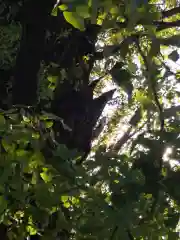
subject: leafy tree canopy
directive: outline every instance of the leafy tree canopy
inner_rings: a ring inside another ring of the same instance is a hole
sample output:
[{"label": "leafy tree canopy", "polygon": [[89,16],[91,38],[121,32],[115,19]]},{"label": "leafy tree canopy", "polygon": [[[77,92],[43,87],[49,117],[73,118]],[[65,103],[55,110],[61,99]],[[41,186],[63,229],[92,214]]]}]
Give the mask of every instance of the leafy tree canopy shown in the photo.
[{"label": "leafy tree canopy", "polygon": [[6,240],[22,239],[103,240],[142,240],[179,239],[178,229],[180,205],[180,171],[179,164],[180,150],[179,143],[180,121],[179,117],[180,107],[179,67],[180,25],[180,4],[178,0],[153,1],[143,0],[66,0],[60,1],[0,0],[0,9],[0,153],[0,237]]}]

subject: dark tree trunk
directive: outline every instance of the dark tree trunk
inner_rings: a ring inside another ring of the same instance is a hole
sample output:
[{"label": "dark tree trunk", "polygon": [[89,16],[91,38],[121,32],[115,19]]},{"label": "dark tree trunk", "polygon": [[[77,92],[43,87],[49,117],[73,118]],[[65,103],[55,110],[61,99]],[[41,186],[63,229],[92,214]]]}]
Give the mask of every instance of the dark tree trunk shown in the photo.
[{"label": "dark tree trunk", "polygon": [[13,104],[16,105],[18,104],[23,105],[32,105],[37,103],[37,91],[38,83],[37,74],[40,67],[40,63],[42,59],[44,48],[44,44],[46,31],[48,19],[51,12],[53,8],[55,1],[53,0],[46,0],[48,1],[41,0],[35,1],[29,0],[24,3],[22,8],[20,16],[20,20],[22,25],[22,33],[19,52],[17,57],[14,76],[13,97]]}]

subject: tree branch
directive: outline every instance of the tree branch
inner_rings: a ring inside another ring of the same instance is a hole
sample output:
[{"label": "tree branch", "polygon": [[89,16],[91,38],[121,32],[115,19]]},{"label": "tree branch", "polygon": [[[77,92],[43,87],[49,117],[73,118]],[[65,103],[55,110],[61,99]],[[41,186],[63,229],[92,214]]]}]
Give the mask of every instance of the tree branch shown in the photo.
[{"label": "tree branch", "polygon": [[178,21],[169,22],[165,22],[155,21],[153,23],[156,27],[157,25],[157,31],[161,31],[167,29],[168,28],[179,27],[180,25],[180,20],[176,20]]},{"label": "tree branch", "polygon": [[165,11],[162,12],[162,16],[163,18],[167,18],[179,13],[180,13],[180,7],[176,7],[169,10]]}]

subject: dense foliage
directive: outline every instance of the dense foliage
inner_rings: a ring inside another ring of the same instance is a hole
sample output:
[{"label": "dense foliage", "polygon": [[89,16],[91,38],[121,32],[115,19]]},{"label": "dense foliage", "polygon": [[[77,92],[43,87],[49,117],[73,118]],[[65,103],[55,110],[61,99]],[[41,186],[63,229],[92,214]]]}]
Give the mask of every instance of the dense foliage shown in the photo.
[{"label": "dense foliage", "polygon": [[143,0],[99,0],[64,0],[57,3],[53,0],[18,0],[0,0],[0,7],[0,169],[0,238],[6,240],[23,239],[98,240],[142,240],[179,239],[178,227],[180,206],[180,170],[179,165],[180,149],[179,144],[180,118],[179,57],[178,49],[179,45],[180,8],[178,0],[153,1]]}]

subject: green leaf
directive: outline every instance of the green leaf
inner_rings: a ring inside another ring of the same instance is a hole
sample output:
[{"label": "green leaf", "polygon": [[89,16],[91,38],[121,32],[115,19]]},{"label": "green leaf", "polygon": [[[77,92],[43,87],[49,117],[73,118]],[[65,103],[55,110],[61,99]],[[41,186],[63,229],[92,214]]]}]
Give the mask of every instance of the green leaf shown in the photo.
[{"label": "green leaf", "polygon": [[80,17],[85,18],[89,18],[90,16],[89,9],[88,5],[78,5],[76,8],[76,12]]},{"label": "green leaf", "polygon": [[53,121],[46,121],[45,124],[46,128],[51,128],[53,125]]},{"label": "green leaf", "polygon": [[170,8],[172,8],[176,6],[177,2],[176,0],[165,0],[165,7]]},{"label": "green leaf", "polygon": [[35,194],[36,200],[41,207],[42,205],[42,207],[51,209],[54,205],[55,204],[57,204],[57,200],[59,197],[51,192],[50,192],[48,188],[48,184],[42,183],[44,184],[38,185],[37,183],[36,188]]},{"label": "green leaf", "polygon": [[48,76],[48,81],[51,83],[56,84],[58,79],[58,76]]},{"label": "green leaf", "polygon": [[63,14],[67,22],[68,22],[74,27],[82,31],[85,30],[84,21],[84,19],[77,14],[78,13],[72,12],[64,11]]},{"label": "green leaf", "polygon": [[63,196],[61,196],[61,201],[64,203],[68,201],[69,200],[69,196],[65,195]]},{"label": "green leaf", "polygon": [[14,152],[15,148],[15,144],[11,143],[12,144],[8,143],[9,142],[4,139],[3,138],[1,142],[2,144],[2,145],[6,152],[10,152],[10,153]]},{"label": "green leaf", "polygon": [[23,149],[20,149],[16,150],[16,153],[17,157],[23,157],[28,156],[29,152]]},{"label": "green leaf", "polygon": [[117,15],[120,11],[118,7],[116,6],[111,7],[111,5],[108,6],[112,8],[110,8],[110,13],[113,15]]},{"label": "green leaf", "polygon": [[136,73],[138,69],[138,68],[137,64],[131,61],[130,61],[128,65],[128,69],[134,74],[136,74]]},{"label": "green leaf", "polygon": [[70,202],[64,202],[64,204],[63,204],[65,208],[70,208],[71,206]]},{"label": "green leaf", "polygon": [[70,159],[74,160],[75,159],[80,155],[77,150],[74,149],[73,151],[71,148],[71,150],[66,147],[66,145],[62,144],[60,144],[57,148],[55,154],[54,152],[55,156],[57,156],[63,159],[64,160]]},{"label": "green leaf", "polygon": [[51,15],[56,17],[58,13],[58,7],[57,7],[53,8],[53,9],[51,13]]},{"label": "green leaf", "polygon": [[149,97],[148,99],[147,95],[141,90],[142,91],[138,90],[135,92],[135,99],[139,102],[145,107],[151,106],[152,105],[152,101]]},{"label": "green leaf", "polygon": [[30,225],[29,224],[26,228],[27,232],[31,235],[36,235],[37,234],[37,230],[34,226]]},{"label": "green leaf", "polygon": [[43,179],[45,183],[51,182],[52,180],[52,175],[46,171],[45,171],[41,173],[40,174],[41,178]]},{"label": "green leaf", "polygon": [[67,10],[68,8],[69,7],[65,4],[61,4],[59,7],[60,10],[63,11]]}]

